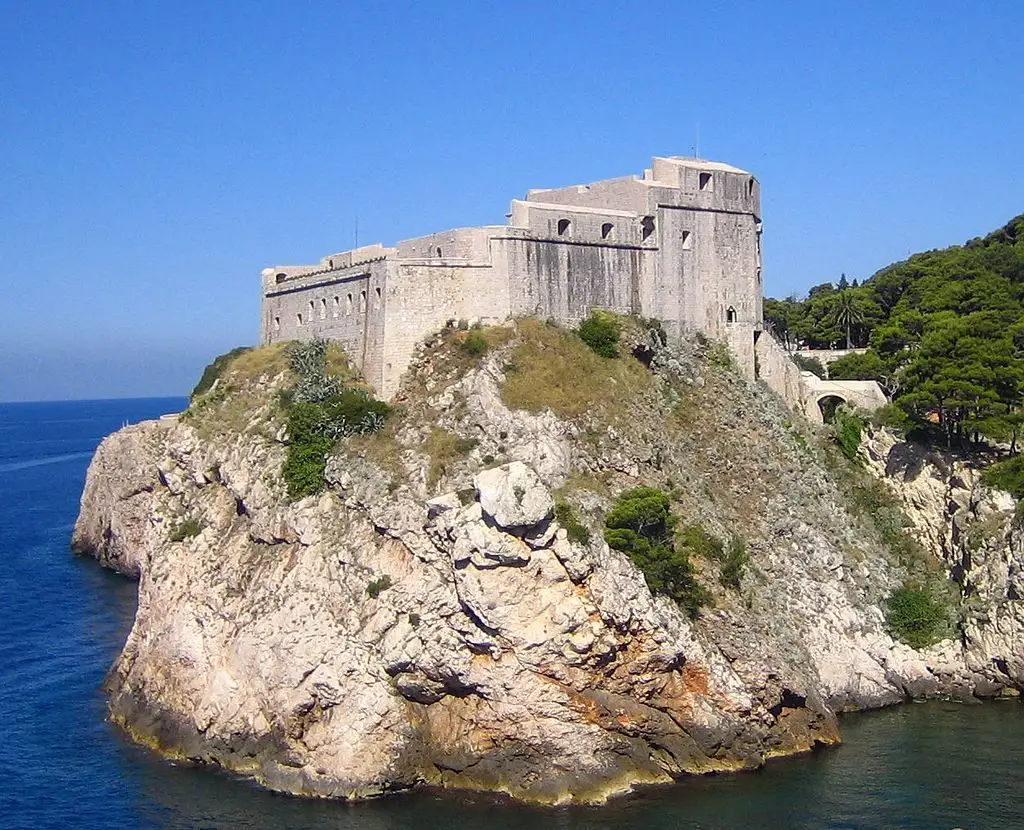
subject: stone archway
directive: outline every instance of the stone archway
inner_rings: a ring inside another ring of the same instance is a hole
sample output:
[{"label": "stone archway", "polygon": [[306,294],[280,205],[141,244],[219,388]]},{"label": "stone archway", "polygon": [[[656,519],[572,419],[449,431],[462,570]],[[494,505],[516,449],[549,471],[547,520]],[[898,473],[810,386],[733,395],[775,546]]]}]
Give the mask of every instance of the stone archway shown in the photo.
[{"label": "stone archway", "polygon": [[847,405],[848,401],[843,397],[833,393],[829,393],[818,398],[816,402],[823,423],[828,424],[833,422],[837,408],[841,405]]}]

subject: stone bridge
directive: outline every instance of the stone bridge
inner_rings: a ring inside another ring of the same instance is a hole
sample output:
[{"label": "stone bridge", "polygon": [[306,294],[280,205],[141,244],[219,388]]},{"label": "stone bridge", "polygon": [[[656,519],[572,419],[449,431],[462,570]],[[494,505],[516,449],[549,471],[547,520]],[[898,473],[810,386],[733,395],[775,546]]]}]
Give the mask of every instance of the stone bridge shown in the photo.
[{"label": "stone bridge", "polygon": [[888,400],[877,382],[858,380],[822,380],[810,372],[805,371],[801,373],[800,381],[805,415],[813,423],[823,423],[829,420],[839,404],[844,404],[871,412],[887,404]]}]

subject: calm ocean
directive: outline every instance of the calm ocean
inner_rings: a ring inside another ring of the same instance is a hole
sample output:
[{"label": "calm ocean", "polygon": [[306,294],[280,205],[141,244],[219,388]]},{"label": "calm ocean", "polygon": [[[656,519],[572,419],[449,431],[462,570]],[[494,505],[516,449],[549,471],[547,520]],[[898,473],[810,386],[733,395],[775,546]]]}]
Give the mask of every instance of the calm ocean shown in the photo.
[{"label": "calm ocean", "polygon": [[936,703],[910,706],[848,718],[844,724],[846,745],[807,757],[776,762],[757,773],[711,777],[644,791],[603,808],[530,809],[486,797],[425,793],[357,805],[304,801],[267,794],[245,782],[215,772],[173,766],[126,742],[105,720],[105,706],[99,687],[132,622],[135,597],[134,584],[70,553],[68,546],[89,457],[101,438],[122,425],[181,409],[182,398],[0,405],[0,828],[340,828],[344,830],[559,828],[563,830],[645,828],[1024,828],[1024,707],[1015,702],[968,706]]}]

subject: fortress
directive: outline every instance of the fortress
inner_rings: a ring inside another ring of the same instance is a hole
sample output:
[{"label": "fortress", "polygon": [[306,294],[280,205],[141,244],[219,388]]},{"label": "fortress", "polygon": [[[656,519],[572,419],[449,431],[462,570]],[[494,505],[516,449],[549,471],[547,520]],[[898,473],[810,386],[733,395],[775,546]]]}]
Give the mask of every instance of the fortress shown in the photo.
[{"label": "fortress", "polygon": [[800,372],[769,336],[762,337],[762,300],[760,184],[752,174],[723,163],[677,157],[656,157],[644,174],[561,188],[529,191],[524,200],[513,200],[507,225],[456,229],[397,243],[393,248],[376,244],[326,256],[317,264],[263,269],[262,344],[319,336],[342,342],[350,359],[384,399],[393,396],[418,342],[454,319],[498,323],[519,315],[551,318],[572,327],[596,308],[660,319],[671,338],[695,331],[727,343],[744,375],[764,378],[788,403],[804,409]]}]

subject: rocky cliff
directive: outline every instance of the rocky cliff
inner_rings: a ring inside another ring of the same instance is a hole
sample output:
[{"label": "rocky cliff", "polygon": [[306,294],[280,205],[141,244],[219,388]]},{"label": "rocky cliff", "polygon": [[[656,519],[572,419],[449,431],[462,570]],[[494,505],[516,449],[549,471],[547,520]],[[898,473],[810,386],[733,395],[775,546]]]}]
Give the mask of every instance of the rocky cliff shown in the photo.
[{"label": "rocky cliff", "polygon": [[[669,349],[648,331],[633,332],[634,358],[597,359],[568,332],[526,320],[512,330],[490,333],[487,355],[470,357],[453,331],[422,346],[385,431],[342,440],[328,462],[324,492],[290,503],[280,473],[287,440],[276,393],[291,382],[278,354],[245,354],[185,416],[126,427],[101,443],[89,471],[73,548],[140,580],[136,624],[108,678],[111,717],[137,739],[171,757],[213,763],[289,793],[357,798],[424,784],[502,791],[539,802],[598,801],[641,782],[665,782],[683,774],[747,768],[840,739],[836,714],[935,693],[987,696],[1012,693],[1024,680],[1019,605],[1022,555],[1011,502],[980,487],[976,474],[941,459],[920,457],[880,434],[864,450],[964,595],[962,636],[921,652],[893,640],[883,616],[884,601],[914,567],[894,554],[874,515],[851,499],[849,481],[866,473],[846,468],[764,388],[741,380],[718,347],[692,343]],[[749,554],[738,580],[722,580],[719,560],[696,558],[697,576],[714,598],[694,620],[664,596],[653,596],[637,566],[602,540],[603,519],[619,492],[642,483],[670,491],[675,515],[722,539],[742,540]]]}]

